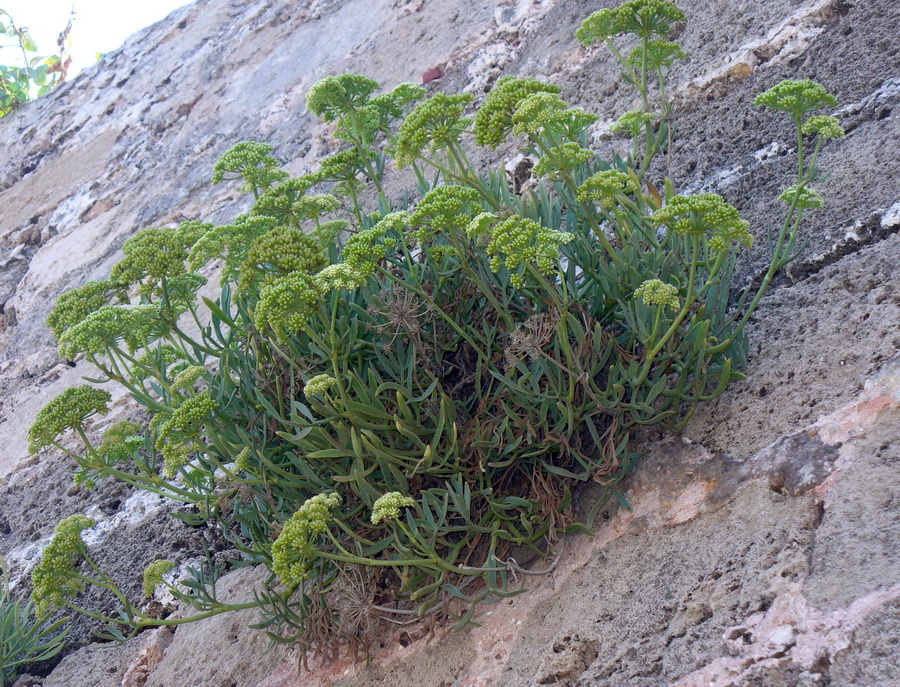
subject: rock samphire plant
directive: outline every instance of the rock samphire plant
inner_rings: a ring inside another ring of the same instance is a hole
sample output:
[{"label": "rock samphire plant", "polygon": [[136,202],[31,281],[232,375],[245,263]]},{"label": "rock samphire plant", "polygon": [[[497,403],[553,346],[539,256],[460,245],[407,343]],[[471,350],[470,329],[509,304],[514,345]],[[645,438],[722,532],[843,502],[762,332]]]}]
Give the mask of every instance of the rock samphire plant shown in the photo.
[{"label": "rock samphire plant", "polygon": [[[640,457],[628,437],[639,424],[681,429],[699,403],[721,394],[746,361],[744,328],[775,273],[795,256],[802,217],[823,201],[813,188],[821,144],[843,133],[835,119],[815,113],[836,103],[821,85],[787,80],[759,96],[757,104],[788,113],[797,125],[797,183],[784,191],[785,220],[769,237],[771,260],[758,289],[733,294],[730,285],[738,251],[753,242],[747,222],[719,194],[679,194],[663,173],[674,130],[665,76],[683,51],[667,37],[684,15],[671,1],[634,0],[589,16],[576,35],[586,46],[604,42],[620,61],[624,77],[638,91],[640,108],[621,117],[612,129],[630,140],[630,154],[605,159],[586,146],[595,115],[566,105],[557,86],[531,79],[503,77],[473,114],[473,96],[433,94],[406,83],[385,94],[373,80],[353,74],[325,78],[308,92],[307,108],[332,126],[342,148],[305,176],[288,177],[266,143],[240,142],[216,164],[212,182],[240,181],[253,198],[252,209],[224,227],[192,221],[176,227],[144,229],[128,240],[108,281],[88,283],[63,296],[48,320],[67,359],[82,354],[142,406],[150,423],[119,422],[93,441],[85,423],[106,411],[109,395],[93,385],[69,390],[41,413],[31,432],[34,450],[53,445],[74,457],[83,484],[111,476],[180,503],[173,515],[194,524],[215,523],[241,555],[235,565],[262,565],[270,572],[252,601],[231,607],[216,595],[217,565],[193,569],[187,582],[175,583],[171,562],[156,562],[144,577],[148,594],[161,584],[196,608],[195,616],[157,619],[126,598],[94,562],[80,535],[89,520],[68,521],[34,574],[37,605],[72,605],[85,583],[107,588],[122,604],[117,614],[98,613],[118,639],[145,626],[180,623],[239,607],[259,606],[272,639],[320,649],[363,638],[375,622],[470,621],[475,605],[519,592],[525,576],[553,568],[563,532],[589,531],[598,510]],[[492,149],[513,139],[534,159],[535,189],[517,194],[502,170],[483,173],[468,158],[472,143]],[[415,171],[418,191],[391,199],[381,183],[390,165]],[[572,489],[591,482],[601,485],[604,497],[575,519]],[[221,265],[221,292],[215,300],[197,296],[206,279],[198,273],[213,260]],[[70,428],[80,436],[85,450],[70,451],[60,437]]]},{"label": "rock samphire plant", "polygon": [[10,587],[6,563],[0,555],[0,687],[13,684],[18,674],[30,663],[35,663],[51,659],[62,650],[68,631],[64,626],[69,618],[60,618],[50,623],[45,615],[35,615],[33,602],[21,603],[13,598]]}]

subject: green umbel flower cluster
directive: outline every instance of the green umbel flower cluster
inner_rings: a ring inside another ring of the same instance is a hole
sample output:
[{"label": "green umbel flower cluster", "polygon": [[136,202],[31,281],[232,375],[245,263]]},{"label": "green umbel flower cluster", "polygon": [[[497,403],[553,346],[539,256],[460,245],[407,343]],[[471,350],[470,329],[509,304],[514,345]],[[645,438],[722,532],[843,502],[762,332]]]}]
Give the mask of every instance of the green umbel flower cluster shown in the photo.
[{"label": "green umbel flower cluster", "polygon": [[654,117],[651,113],[642,111],[631,111],[620,117],[611,127],[611,131],[615,133],[626,133],[632,137],[636,137],[644,133],[647,124],[653,121]]},{"label": "green umbel flower cluster", "polygon": [[416,502],[413,498],[404,496],[399,492],[391,492],[383,495],[374,503],[371,518],[372,525],[377,525],[386,520],[390,520],[400,517],[400,508],[410,507],[415,506]]},{"label": "green umbel flower cluster", "polygon": [[516,135],[539,135],[545,127],[553,121],[555,114],[566,109],[566,103],[553,93],[537,93],[522,100],[516,108],[512,116],[512,132]]},{"label": "green umbel flower cluster", "polygon": [[285,524],[283,529],[272,546],[272,569],[287,587],[294,588],[309,577],[316,553],[314,545],[318,536],[325,532],[332,517],[332,510],[341,503],[341,497],[335,493],[317,495],[307,500],[304,504]]},{"label": "green umbel flower cluster", "polygon": [[395,160],[399,168],[408,167],[419,157],[427,146],[432,152],[451,146],[470,125],[471,120],[462,116],[466,106],[473,100],[473,96],[466,94],[451,95],[443,93],[438,93],[413,108],[399,128],[394,147]]},{"label": "green umbel flower cluster", "polygon": [[667,0],[630,0],[615,8],[617,26],[620,33],[637,35],[643,38],[651,38],[656,35],[665,39],[671,32],[673,24],[686,20],[686,14],[673,3]]},{"label": "green umbel flower cluster", "polygon": [[294,272],[301,272],[312,275],[327,265],[327,259],[317,240],[299,229],[288,226],[276,228],[262,235],[253,242],[241,267],[238,288],[242,291],[249,290],[252,286],[270,275],[282,276]]},{"label": "green umbel flower cluster", "polygon": [[532,220],[517,215],[500,220],[493,213],[482,213],[471,221],[466,230],[467,234],[472,238],[482,237],[488,240],[486,251],[491,258],[490,265],[493,272],[499,272],[503,265],[511,272],[510,281],[516,288],[524,287],[524,279],[519,269],[530,264],[534,264],[538,272],[544,275],[552,274],[559,258],[560,246],[571,241],[574,237],[571,233],[561,232],[547,228]]},{"label": "green umbel flower cluster", "polygon": [[789,113],[799,122],[805,114],[823,108],[836,106],[837,100],[821,84],[808,80],[784,80],[768,90],[756,96],[754,104]]},{"label": "green umbel flower cluster", "polygon": [[512,116],[519,104],[530,95],[541,92],[556,94],[562,90],[557,86],[548,84],[532,78],[521,79],[511,76],[507,76],[500,79],[491,90],[484,103],[476,113],[473,130],[477,144],[495,148],[506,139],[513,127]]},{"label": "green umbel flower cluster", "polygon": [[537,162],[532,171],[537,177],[548,177],[552,180],[560,180],[564,177],[573,173],[582,165],[595,157],[594,153],[581,147],[578,143],[568,142],[559,146],[550,148]]},{"label": "green umbel flower cluster", "polygon": [[624,34],[632,34],[645,38],[656,36],[664,38],[671,33],[672,25],[686,19],[685,13],[673,3],[666,0],[631,0],[615,8],[600,10],[590,15],[576,32],[577,39],[586,46]]},{"label": "green umbel flower cluster", "polygon": [[114,289],[113,283],[107,281],[90,281],[81,286],[64,293],[57,301],[47,319],[47,323],[58,340],[65,330],[81,321],[93,312],[109,304],[110,296]]},{"label": "green umbel flower cluster", "polygon": [[186,271],[184,263],[188,256],[186,241],[186,235],[177,228],[148,228],[140,231],[133,237],[125,241],[122,248],[125,256],[112,270],[111,281],[118,284],[141,284],[142,295],[149,296],[158,288],[161,280],[171,278],[182,274]]},{"label": "green umbel flower cluster", "polygon": [[234,460],[234,469],[236,472],[247,471],[249,467],[249,463],[251,452],[249,447],[246,447],[240,451]]},{"label": "green umbel flower cluster", "polygon": [[355,290],[366,283],[366,275],[356,270],[346,263],[338,263],[327,266],[315,275],[315,281],[320,294],[325,294],[333,290]]},{"label": "green umbel flower cluster", "polygon": [[467,224],[480,197],[474,188],[466,186],[447,185],[437,187],[426,193],[417,206],[415,211],[409,218],[409,226],[415,228],[413,234],[420,245],[431,241],[439,234],[455,228],[461,229]]},{"label": "green umbel flower cluster", "polygon": [[343,249],[343,259],[352,269],[362,275],[367,275],[373,273],[377,263],[387,257],[397,245],[397,239],[389,234],[402,234],[410,223],[410,214],[404,211],[387,214],[372,227],[349,237]]},{"label": "green umbel flower cluster", "polygon": [[261,289],[255,312],[254,321],[256,328],[261,331],[269,329],[274,333],[277,341],[285,345],[289,338],[303,327],[317,308],[320,300],[319,286],[311,275],[301,272],[294,272],[276,279]]},{"label": "green umbel flower cluster", "polygon": [[163,577],[168,573],[175,569],[176,565],[172,561],[161,559],[157,559],[148,565],[143,574],[143,592],[146,597],[153,597],[158,586],[163,583]]},{"label": "green umbel flower cluster", "polygon": [[364,161],[374,159],[374,155],[370,150],[361,155],[357,148],[336,152],[322,159],[316,175],[319,180],[327,182],[344,182],[355,178],[364,168]]},{"label": "green umbel flower cluster", "polygon": [[[678,59],[683,59],[686,55],[678,44],[671,41],[659,39],[647,42],[647,68],[654,71],[670,67]],[[642,68],[644,51],[642,46],[638,46],[630,53],[627,63],[637,69]]]},{"label": "green umbel flower cluster", "polygon": [[238,143],[226,152],[215,165],[212,180],[213,184],[228,180],[245,179],[244,189],[247,193],[251,191],[257,193],[268,188],[273,184],[286,178],[288,174],[280,169],[280,162],[271,155],[273,148],[268,144],[249,141],[244,141]]},{"label": "green umbel flower cluster", "polygon": [[171,388],[182,391],[189,391],[193,390],[195,384],[200,377],[207,373],[207,368],[200,365],[191,365],[180,371],[173,379]]},{"label": "green umbel flower cluster", "polygon": [[538,136],[549,134],[561,139],[578,139],[581,133],[597,120],[597,116],[577,108],[567,108],[566,103],[553,93],[539,92],[525,98],[518,105],[512,115],[512,133],[518,136]]},{"label": "green umbel flower cluster", "polygon": [[160,308],[154,305],[130,306],[105,306],[87,316],[83,321],[66,329],[59,339],[59,350],[62,357],[72,359],[80,353],[91,355],[101,355],[118,346],[119,342],[124,342],[131,352],[143,347],[154,332],[159,333],[160,321]]},{"label": "green umbel flower cluster", "polygon": [[129,421],[120,421],[110,426],[104,433],[101,444],[97,447],[97,451],[106,463],[111,465],[128,462],[143,443],[143,439],[140,435],[143,430],[140,424]]},{"label": "green umbel flower cluster", "polygon": [[369,96],[380,88],[379,83],[370,78],[356,74],[345,74],[338,76],[329,76],[314,84],[309,90],[306,100],[307,109],[320,117],[326,122],[334,121],[352,109],[358,109],[365,106],[369,100]]},{"label": "green umbel flower cluster", "polygon": [[634,292],[634,296],[641,298],[646,305],[657,305],[672,308],[670,309],[677,310],[679,306],[678,289],[674,286],[666,283],[658,279],[644,281]]},{"label": "green umbel flower cluster", "polygon": [[45,447],[52,445],[60,435],[69,429],[81,429],[88,418],[94,415],[106,415],[112,396],[106,391],[85,385],[68,389],[47,404],[38,414],[29,431],[29,451],[34,453]]},{"label": "green umbel flower cluster", "polygon": [[798,185],[792,185],[780,194],[779,199],[789,204],[794,204],[796,197],[796,207],[805,209],[814,208],[821,208],[824,202],[822,196],[814,190],[805,186],[801,187]]},{"label": "green umbel flower cluster", "polygon": [[67,598],[73,597],[85,589],[85,584],[77,575],[78,556],[86,550],[82,535],[83,530],[91,528],[96,524],[95,520],[83,515],[72,515],[60,521],[54,531],[54,535],[50,543],[43,552],[41,560],[32,572],[33,598],[39,616],[43,617],[55,608],[62,606]]},{"label": "green umbel flower cluster", "polygon": [[846,134],[837,118],[831,116],[813,115],[808,118],[804,123],[801,130],[803,134],[810,135],[818,134],[824,138],[831,139],[841,138]]},{"label": "green umbel flower cluster", "polygon": [[176,441],[161,442],[159,449],[164,461],[163,474],[166,479],[173,479],[179,470],[189,463],[191,454],[194,449],[192,442]]},{"label": "green umbel flower cluster", "polygon": [[198,436],[210,413],[216,411],[219,407],[217,401],[206,395],[198,395],[187,398],[174,410],[169,418],[160,426],[159,437],[161,441],[173,437],[186,438],[193,438]]},{"label": "green umbel flower cluster", "polygon": [[752,246],[752,236],[749,231],[749,223],[742,219],[735,208],[727,204],[721,196],[709,192],[688,196],[678,195],[669,200],[665,206],[653,213],[652,218],[656,224],[665,226],[679,235],[690,234],[710,234],[709,245],[712,250],[722,251],[728,249],[732,240],[736,241],[748,247]]},{"label": "green umbel flower cluster", "polygon": [[426,90],[418,85],[407,82],[398,85],[389,93],[372,97],[364,109],[373,113],[373,122],[377,122],[381,125],[389,123],[404,116],[408,108],[415,102],[422,99],[426,94]]},{"label": "green umbel flower cluster", "polygon": [[214,259],[225,259],[225,265],[222,275],[222,281],[232,281],[237,279],[238,273],[254,241],[266,233],[272,231],[279,224],[274,217],[239,215],[232,224],[216,227],[205,234],[193,246],[189,259],[191,269],[198,269]]},{"label": "green umbel flower cluster", "polygon": [[337,380],[333,377],[327,374],[321,374],[313,377],[308,381],[304,388],[304,395],[310,397],[322,394],[337,386]]},{"label": "green umbel flower cluster", "polygon": [[251,216],[264,216],[274,218],[279,225],[299,226],[300,220],[303,219],[295,205],[319,179],[316,175],[305,175],[301,177],[289,178],[265,191],[254,205],[251,211]]},{"label": "green umbel flower cluster", "polygon": [[595,174],[588,178],[577,190],[576,196],[579,202],[585,203],[596,202],[606,209],[612,209],[616,204],[616,195],[631,193],[632,194],[639,194],[639,188],[633,179],[627,174],[617,170],[606,170]]}]

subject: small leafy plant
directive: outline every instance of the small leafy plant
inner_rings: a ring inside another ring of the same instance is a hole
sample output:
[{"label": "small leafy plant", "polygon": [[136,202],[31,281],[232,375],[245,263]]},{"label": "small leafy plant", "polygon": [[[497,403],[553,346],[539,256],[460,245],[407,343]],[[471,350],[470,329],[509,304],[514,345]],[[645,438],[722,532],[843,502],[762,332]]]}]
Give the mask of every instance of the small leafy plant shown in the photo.
[{"label": "small leafy plant", "polygon": [[66,72],[71,62],[71,58],[65,55],[65,46],[72,23],[72,17],[58,39],[59,54],[48,56],[38,56],[38,48],[27,29],[18,27],[9,13],[0,7],[0,53],[3,57],[0,67],[0,117],[5,116],[23,104],[38,96],[43,95],[65,80]]},{"label": "small leafy plant", "polygon": [[[587,132],[597,116],[565,104],[556,85],[505,76],[471,116],[472,95],[432,95],[408,83],[382,94],[376,81],[354,74],[328,77],[310,89],[308,109],[331,125],[344,148],[301,177],[288,177],[266,143],[241,142],[214,167],[213,183],[237,180],[254,199],[252,209],[224,227],[198,222],[143,230],[129,240],[108,281],[88,283],[62,296],[48,321],[66,358],[84,354],[109,380],[122,384],[149,416],[149,424],[116,423],[96,443],[88,435],[87,420],[106,411],[110,395],[90,385],[70,390],[43,410],[31,431],[32,450],[54,445],[75,458],[77,479],[88,485],[109,475],[180,503],[173,515],[194,524],[216,521],[241,555],[239,565],[263,564],[271,573],[254,600],[273,639],[324,652],[341,641],[362,641],[375,622],[470,621],[476,605],[520,592],[523,577],[553,568],[525,568],[519,561],[556,558],[561,533],[589,530],[601,505],[633,467],[640,455],[628,439],[638,425],[682,429],[698,404],[721,394],[746,362],[745,326],[775,273],[796,256],[801,218],[822,199],[813,189],[822,142],[843,135],[837,120],[812,113],[836,103],[823,87],[808,81],[786,81],[759,96],[757,103],[792,115],[797,129],[798,181],[780,196],[788,207],[781,228],[770,233],[771,262],[758,290],[734,294],[730,286],[738,250],[753,243],[748,223],[716,193],[679,194],[660,170],[675,131],[664,79],[668,66],[685,55],[667,36],[685,16],[671,1],[635,0],[590,15],[576,34],[584,44],[605,43],[620,61],[625,79],[638,90],[642,109],[622,115],[613,129],[631,140],[629,156],[603,158],[587,147]],[[91,523],[81,519],[66,524],[64,556],[46,554],[34,575],[37,603],[68,605],[85,583],[109,589],[123,606],[116,617],[99,614],[117,639],[148,625],[178,623],[237,608],[217,601],[214,564],[193,572],[185,586],[166,577],[174,564],[157,561],[144,578],[148,594],[160,583],[198,610],[193,617],[157,620],[129,601],[91,559],[79,533]],[[518,195],[501,170],[484,172],[468,158],[472,143],[494,149],[512,138],[536,161],[537,189]],[[391,165],[414,170],[419,188],[392,200],[383,189],[383,174]],[[573,488],[593,481],[605,491],[581,521],[575,517]],[[207,280],[197,272],[214,260],[222,264],[221,294],[213,300],[196,295]],[[71,452],[60,441],[67,428],[79,434],[85,450]]]},{"label": "small leafy plant", "polygon": [[57,655],[63,647],[68,631],[64,626],[68,619],[63,618],[51,623],[40,612],[35,618],[34,611],[34,604],[30,601],[24,605],[12,599],[5,561],[0,556],[0,573],[2,573],[2,586],[0,586],[0,687],[11,685],[23,667],[27,664],[47,660]]}]

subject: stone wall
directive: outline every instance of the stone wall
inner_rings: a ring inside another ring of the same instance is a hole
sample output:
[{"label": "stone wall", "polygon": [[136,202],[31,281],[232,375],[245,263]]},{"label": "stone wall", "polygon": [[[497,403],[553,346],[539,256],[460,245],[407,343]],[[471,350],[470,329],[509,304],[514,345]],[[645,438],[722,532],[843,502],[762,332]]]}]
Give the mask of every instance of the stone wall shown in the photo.
[{"label": "stone wall", "polygon": [[[379,628],[368,668],[343,655],[298,675],[291,652],[266,654],[242,617],[146,634],[121,649],[73,651],[43,681],[44,685],[286,686],[291,685],[885,685],[897,677],[900,609],[900,519],[897,514],[900,407],[900,236],[900,119],[900,56],[897,46],[900,6],[892,0],[811,0],[736,2],[681,0],[690,19],[679,39],[690,58],[672,72],[680,126],[672,176],[680,191],[714,190],[739,208],[761,239],[781,209],[774,198],[789,182],[793,163],[789,122],[752,106],[753,95],[784,78],[818,79],[837,95],[847,136],[823,152],[825,208],[809,216],[806,251],[767,295],[748,330],[752,346],[747,379],[699,411],[682,437],[646,437],[648,454],[630,480],[627,495],[634,511],[609,509],[594,538],[571,537],[553,575],[527,578],[528,593],[479,611],[478,628],[432,635],[419,628]],[[210,186],[211,166],[237,140],[268,140],[292,173],[302,173],[331,148],[326,131],[303,110],[307,88],[324,75],[357,70],[390,87],[439,67],[446,76],[427,87],[480,96],[502,74],[537,76],[559,84],[567,101],[601,114],[592,141],[601,152],[619,144],[608,136],[609,123],[634,104],[606,50],[581,48],[573,34],[583,17],[610,2],[563,0],[200,0],[151,27],[55,92],[0,120],[0,302],[0,477],[0,547],[19,576],[33,566],[57,518],[86,509],[103,522],[94,537],[98,556],[131,584],[148,561],[175,552],[184,560],[199,549],[205,535],[170,520],[163,504],[108,483],[89,493],[72,489],[66,460],[51,453],[29,458],[25,434],[35,414],[47,401],[91,372],[87,363],[60,361],[44,320],[59,292],[108,275],[124,241],[142,227],[198,219],[224,223],[246,208],[235,185]],[[742,258],[738,279],[751,282],[764,258],[765,240]],[[73,650],[88,642],[91,626],[81,621],[69,640]],[[487,163],[508,160],[518,152],[511,145],[483,157]],[[240,596],[244,571],[229,582]]]}]

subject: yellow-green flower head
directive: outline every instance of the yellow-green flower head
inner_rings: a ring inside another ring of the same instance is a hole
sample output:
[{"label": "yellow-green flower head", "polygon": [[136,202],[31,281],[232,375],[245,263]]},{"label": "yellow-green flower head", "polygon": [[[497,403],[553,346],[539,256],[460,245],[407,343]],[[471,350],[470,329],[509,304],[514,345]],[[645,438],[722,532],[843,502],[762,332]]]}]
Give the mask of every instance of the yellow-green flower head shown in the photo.
[{"label": "yellow-green flower head", "polygon": [[332,195],[326,194],[317,194],[315,195],[305,196],[297,200],[292,207],[293,213],[301,219],[318,219],[328,213],[340,208],[340,201]]},{"label": "yellow-green flower head", "polygon": [[319,167],[315,174],[318,179],[325,182],[341,182],[353,179],[364,169],[364,163],[366,159],[372,159],[375,155],[367,150],[364,156],[357,149],[353,148],[335,153],[322,159]]},{"label": "yellow-green flower head", "polygon": [[378,499],[373,506],[371,521],[373,525],[377,525],[386,520],[390,520],[400,517],[400,508],[410,507],[415,506],[416,502],[413,498],[404,496],[399,492],[391,492],[383,495]]},{"label": "yellow-green flower head", "polygon": [[146,597],[152,597],[158,587],[163,583],[163,579],[165,575],[175,569],[175,563],[168,560],[158,559],[148,565],[143,574],[143,592]]},{"label": "yellow-green flower head", "polygon": [[594,152],[582,148],[578,143],[568,142],[556,147],[550,148],[545,155],[540,158],[532,170],[537,177],[549,177],[553,180],[561,180],[564,176],[572,173],[584,164],[594,158]]},{"label": "yellow-green flower head", "polygon": [[516,288],[524,287],[524,280],[520,272],[520,268],[533,263],[539,273],[546,275],[552,274],[559,258],[560,246],[571,241],[574,237],[571,233],[561,232],[547,228],[532,220],[516,215],[493,223],[493,217],[488,213],[482,213],[473,219],[465,230],[470,237],[482,237],[488,239],[486,251],[491,258],[491,269],[497,273],[503,265],[511,272],[510,281]]},{"label": "yellow-green flower head", "polygon": [[516,135],[539,135],[547,124],[553,120],[554,114],[566,109],[566,105],[555,93],[540,92],[529,96],[521,101],[516,108],[512,116],[512,132]]},{"label": "yellow-green flower head", "polygon": [[[654,70],[670,67],[678,59],[683,59],[686,55],[678,44],[667,40],[658,39],[648,42],[647,49],[647,69]],[[641,69],[643,61],[643,46],[637,46],[631,53],[627,61],[634,69]]]},{"label": "yellow-green flower head", "polygon": [[436,235],[454,228],[461,228],[469,222],[474,208],[480,197],[475,189],[469,186],[447,185],[437,187],[428,192],[419,202],[414,213],[409,218],[409,225],[417,229],[413,232],[419,243],[423,244],[432,240]]},{"label": "yellow-green flower head", "polygon": [[107,305],[114,290],[113,285],[108,281],[91,281],[61,295],[47,319],[47,323],[58,340],[66,329],[80,322],[91,313]]},{"label": "yellow-green flower head", "polygon": [[244,190],[249,191],[255,189],[266,189],[273,184],[287,177],[287,173],[280,169],[280,162],[271,155],[273,148],[270,144],[248,141],[238,143],[226,152],[215,166],[211,183],[216,184],[224,180],[245,179]]},{"label": "yellow-green flower head", "polygon": [[356,271],[363,275],[371,274],[374,270],[377,263],[387,257],[397,245],[398,239],[409,225],[410,217],[409,212],[402,211],[388,214],[369,229],[361,231],[349,237],[343,249],[342,255],[344,262]]},{"label": "yellow-green flower head", "polygon": [[687,15],[673,3],[667,0],[631,0],[615,7],[615,25],[619,32],[632,34],[645,38],[651,38],[656,35],[664,39],[671,33],[672,25],[678,22],[685,21]]},{"label": "yellow-green flower head", "polygon": [[823,199],[821,195],[814,190],[805,186],[801,188],[797,185],[792,185],[780,194],[779,199],[789,204],[794,204],[796,196],[796,208],[801,208],[805,209],[812,208],[821,208],[823,205]]},{"label": "yellow-green flower head", "polygon": [[620,34],[621,29],[618,23],[617,15],[615,9],[603,9],[593,13],[583,21],[580,27],[576,32],[576,37],[583,45],[588,46],[592,45],[597,42],[604,41]]},{"label": "yellow-green flower head", "polygon": [[272,570],[288,588],[294,588],[309,577],[316,554],[315,545],[319,535],[325,532],[332,517],[332,512],[341,502],[340,496],[335,493],[317,495],[307,500],[304,504],[285,524],[283,529],[272,546]]},{"label": "yellow-green flower head", "polygon": [[636,194],[640,192],[633,179],[627,174],[617,170],[606,170],[595,174],[588,178],[577,190],[576,196],[578,201],[583,203],[596,202],[606,209],[612,209],[616,203],[615,195],[624,194]]},{"label": "yellow-green flower head", "polygon": [[148,228],[140,231],[133,237],[125,241],[123,245],[124,258],[113,268],[110,279],[116,284],[141,284],[141,294],[148,295],[157,288],[161,280],[177,276],[185,272],[185,262],[189,254],[185,243],[186,235],[176,228]]},{"label": "yellow-green flower head", "polygon": [[208,372],[206,367],[199,365],[191,365],[180,371],[174,378],[171,385],[175,389],[185,391],[193,390],[195,382]]},{"label": "yellow-green flower head", "polygon": [[163,476],[167,479],[173,479],[179,470],[189,463],[191,454],[193,450],[193,446],[191,442],[177,441],[167,441],[159,443],[159,450],[164,459],[163,472]]},{"label": "yellow-green flower head", "polygon": [[240,269],[239,290],[246,291],[269,275],[283,276],[296,271],[311,275],[316,273],[327,264],[327,259],[317,240],[299,229],[286,226],[277,228],[262,235],[253,242]]},{"label": "yellow-green flower head", "polygon": [[112,425],[105,431],[100,445],[97,450],[107,464],[112,465],[128,462],[135,453],[143,444],[143,439],[140,435],[143,430],[139,424],[128,421],[121,421]]},{"label": "yellow-green flower head", "polygon": [[84,590],[85,584],[78,576],[77,568],[80,556],[86,549],[82,537],[82,532],[96,525],[95,520],[83,515],[72,515],[60,521],[54,531],[54,537],[44,551],[41,560],[31,573],[33,588],[32,595],[39,617],[43,617],[53,609],[62,606],[67,598],[73,597]]},{"label": "yellow-green flower head", "polygon": [[373,141],[375,136],[378,132],[389,133],[391,124],[398,119],[406,115],[414,102],[422,99],[426,93],[425,88],[409,83],[403,83],[394,88],[390,93],[375,96],[368,100],[367,104],[357,110],[356,125],[352,126],[350,122],[339,124],[337,136],[351,141],[360,138],[367,142]]},{"label": "yellow-green flower head", "polygon": [[274,218],[279,225],[287,225],[298,226],[301,219],[294,212],[293,205],[305,195],[308,189],[318,182],[318,178],[313,175],[305,175],[301,177],[289,178],[278,184],[267,189],[256,202],[251,211],[251,216],[265,216]]},{"label": "yellow-green flower head", "polygon": [[818,134],[824,138],[840,138],[845,135],[845,131],[841,126],[839,120],[832,116],[812,115],[804,123],[802,127],[802,133],[808,135],[813,135]]},{"label": "yellow-green flower head", "polygon": [[560,87],[545,83],[533,78],[520,79],[512,76],[507,76],[500,79],[492,89],[483,104],[477,112],[474,121],[474,131],[477,144],[495,148],[506,139],[512,129],[513,124],[512,117],[519,104],[530,95],[541,92],[555,94],[560,92]]},{"label": "yellow-green flower head", "polygon": [[59,350],[62,357],[72,359],[79,353],[85,353],[89,355],[101,355],[124,341],[129,349],[133,351],[143,347],[160,324],[159,306],[145,305],[129,307],[105,306],[87,316],[83,321],[70,327],[61,334],[59,341]]},{"label": "yellow-green flower head", "polygon": [[726,250],[730,245],[730,241],[734,240],[748,247],[752,246],[752,236],[749,231],[749,224],[741,218],[735,208],[727,204],[720,195],[709,193],[702,193],[689,196],[678,195],[670,199],[665,206],[653,213],[652,219],[656,224],[665,226],[679,235],[690,234],[710,234],[709,245],[713,250]]},{"label": "yellow-green flower head", "polygon": [[255,312],[254,320],[256,328],[261,332],[270,329],[274,334],[278,342],[286,345],[289,338],[303,327],[318,307],[320,296],[318,285],[312,276],[303,272],[294,272],[285,276],[276,278],[262,288]]},{"label": "yellow-green flower head", "polygon": [[236,472],[247,471],[249,467],[251,452],[250,447],[246,447],[240,451],[234,460],[234,468]]},{"label": "yellow-green flower head", "polygon": [[459,136],[470,126],[471,120],[462,116],[466,107],[473,99],[472,95],[464,94],[450,95],[443,93],[437,93],[414,108],[400,126],[394,145],[394,154],[398,167],[403,168],[410,165],[420,156],[427,146],[432,152],[447,147],[458,140]]},{"label": "yellow-green flower head", "polygon": [[159,437],[161,441],[171,437],[188,438],[193,438],[199,435],[210,414],[218,409],[218,402],[206,395],[197,395],[186,399],[174,410],[169,418],[160,428]]},{"label": "yellow-green flower head", "polygon": [[462,257],[462,255],[458,248],[454,246],[446,244],[433,244],[428,248],[428,252],[433,262],[439,264],[444,262],[449,259]]},{"label": "yellow-green flower head", "polygon": [[105,415],[109,410],[108,406],[112,396],[106,391],[85,385],[68,389],[47,404],[38,414],[29,431],[29,451],[33,453],[53,444],[59,435],[70,429],[83,428],[84,422],[94,414]]},{"label": "yellow-green flower head", "polygon": [[798,122],[805,114],[823,108],[836,106],[837,100],[821,85],[810,80],[784,80],[768,90],[756,96],[754,104],[789,113],[793,115]]},{"label": "yellow-green flower head", "polygon": [[390,93],[375,96],[370,99],[365,109],[372,112],[370,127],[383,130],[392,122],[404,116],[412,103],[423,98],[426,94],[425,88],[411,83],[403,83],[394,88]]},{"label": "yellow-green flower head", "polygon": [[314,84],[310,89],[307,95],[306,102],[307,109],[327,122],[331,122],[353,110],[365,106],[371,94],[379,89],[380,85],[372,79],[361,75],[349,73],[338,76],[329,76]]},{"label": "yellow-green flower head", "polygon": [[656,305],[668,307],[674,310],[678,309],[680,304],[677,288],[658,279],[654,279],[643,282],[634,293],[635,298],[640,297],[646,305]]},{"label": "yellow-green flower head", "polygon": [[315,275],[314,279],[319,292],[324,295],[333,290],[339,290],[343,289],[352,291],[362,286],[366,283],[366,275],[356,270],[346,263],[338,263],[327,266]]},{"label": "yellow-green flower head", "polygon": [[223,258],[226,264],[222,275],[222,281],[234,280],[254,241],[266,233],[275,229],[278,224],[275,218],[267,216],[253,216],[241,215],[235,219],[233,224],[215,227],[203,235],[193,246],[189,259],[190,268],[195,270],[205,265],[211,260]]},{"label": "yellow-green flower head", "polygon": [[611,127],[611,131],[615,133],[626,133],[634,137],[636,137],[644,133],[647,124],[652,122],[655,119],[651,113],[642,111],[631,111],[620,117]]},{"label": "yellow-green flower head", "polygon": [[337,380],[333,377],[327,374],[320,374],[311,378],[306,384],[304,388],[304,394],[308,397],[323,394],[333,388],[337,385]]},{"label": "yellow-green flower head", "polygon": [[190,248],[208,231],[214,228],[213,224],[194,220],[182,222],[176,230],[180,237],[182,246],[186,249]]},{"label": "yellow-green flower head", "polygon": [[557,138],[566,139],[573,139],[577,140],[582,133],[587,130],[590,125],[597,121],[598,117],[596,114],[587,112],[579,108],[569,108],[562,110],[555,110],[544,129],[554,134]]}]

